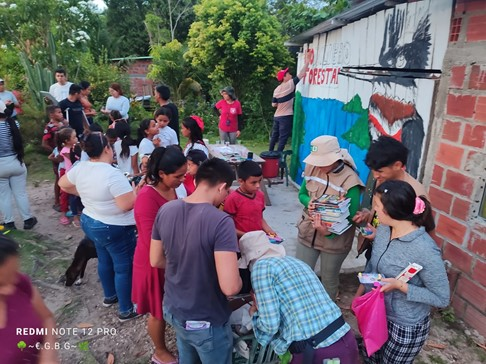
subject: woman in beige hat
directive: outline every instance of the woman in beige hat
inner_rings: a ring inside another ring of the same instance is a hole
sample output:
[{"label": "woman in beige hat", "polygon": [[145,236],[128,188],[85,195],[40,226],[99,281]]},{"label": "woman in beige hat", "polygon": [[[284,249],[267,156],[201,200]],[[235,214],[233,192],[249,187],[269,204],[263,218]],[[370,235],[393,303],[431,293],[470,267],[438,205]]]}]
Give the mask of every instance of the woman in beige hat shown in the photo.
[{"label": "woman in beige hat", "polygon": [[351,249],[356,229],[352,226],[339,235],[330,232],[327,226],[321,222],[321,215],[315,211],[314,201],[325,195],[343,196],[350,199],[348,221],[352,224],[352,218],[359,208],[361,192],[364,186],[357,174],[355,163],[346,149],[341,149],[335,136],[320,136],[311,141],[311,153],[304,160],[305,165],[304,178],[299,193],[299,200],[304,206],[302,217],[298,225],[298,233],[297,258],[305,262],[313,269],[319,257],[321,258],[320,274],[322,283],[331,298],[335,301],[339,285],[339,273],[342,264]]}]

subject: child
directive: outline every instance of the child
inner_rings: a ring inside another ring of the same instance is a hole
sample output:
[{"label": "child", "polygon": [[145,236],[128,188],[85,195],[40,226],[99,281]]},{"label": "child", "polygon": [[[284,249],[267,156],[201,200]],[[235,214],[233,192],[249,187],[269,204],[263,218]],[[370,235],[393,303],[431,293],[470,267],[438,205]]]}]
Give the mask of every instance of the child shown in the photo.
[{"label": "child", "polygon": [[159,129],[159,133],[158,136],[160,140],[160,146],[167,147],[170,145],[179,145],[178,140],[176,132],[172,128],[167,125],[169,125],[172,114],[169,108],[164,106],[158,109],[155,113],[154,117]]},{"label": "child", "polygon": [[121,113],[117,110],[111,110],[109,114],[109,124],[108,128],[110,129],[114,129],[118,121],[125,121],[127,120],[123,119]]},{"label": "child", "polygon": [[130,127],[127,122],[123,121],[119,121],[114,129],[116,133],[118,140],[113,144],[114,158],[116,157],[118,167],[122,172],[127,173],[131,176],[139,175],[138,160],[138,149],[135,141],[131,137],[131,132]]},{"label": "child", "polygon": [[146,154],[151,154],[154,149],[160,145],[160,140],[157,136],[159,132],[159,130],[155,120],[147,119],[143,119],[138,130],[138,135],[139,141],[138,139],[139,156],[142,156]]},{"label": "child", "polygon": [[205,153],[200,150],[194,149],[189,151],[187,155],[187,165],[188,169],[183,184],[187,192],[188,196],[192,194],[196,188],[195,183],[195,176],[199,167],[202,163],[208,159]]},{"label": "child", "polygon": [[181,131],[183,136],[187,138],[188,140],[187,144],[184,150],[184,154],[187,155],[190,150],[197,149],[202,150],[209,157],[209,152],[203,140],[203,136],[204,124],[203,120],[198,116],[192,115],[183,119]]},{"label": "child", "polygon": [[[44,134],[42,138],[42,147],[51,155],[56,147],[56,134],[60,128],[65,125],[65,121],[60,107],[51,105],[46,108],[46,112],[49,118],[49,122],[45,125]],[[53,207],[56,211],[60,211],[60,189],[58,185],[59,176],[58,171],[59,167],[59,163],[56,158],[48,156],[53,166],[53,171],[55,176],[54,191],[55,202]]]},{"label": "child", "polygon": [[[60,130],[57,134],[57,139],[59,155],[63,160],[62,164],[63,164],[59,171],[59,178],[61,178],[67,171],[71,169],[72,165],[71,154],[71,150],[77,142],[77,139],[75,130],[69,127],[65,127]],[[67,215],[69,208],[69,194],[61,190],[60,197],[60,206],[62,215],[59,222],[63,225],[67,225],[71,223]],[[52,159],[56,158],[55,154],[53,153],[52,157],[50,156]]]},{"label": "child", "polygon": [[259,189],[262,178],[262,171],[259,165],[253,161],[244,161],[239,166],[237,171],[238,177],[238,181],[240,185],[238,189],[230,194],[225,201],[224,207],[224,211],[233,217],[238,238],[248,232],[262,230],[269,235],[277,235],[267,223],[263,217],[263,211],[265,208],[265,202],[264,195]]}]

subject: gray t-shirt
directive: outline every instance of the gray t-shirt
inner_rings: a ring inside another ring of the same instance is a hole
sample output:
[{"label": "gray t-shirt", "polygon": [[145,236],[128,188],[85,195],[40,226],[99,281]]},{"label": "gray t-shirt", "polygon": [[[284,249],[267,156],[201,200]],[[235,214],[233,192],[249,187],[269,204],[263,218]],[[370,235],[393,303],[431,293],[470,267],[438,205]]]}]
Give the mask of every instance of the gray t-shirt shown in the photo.
[{"label": "gray t-shirt", "polygon": [[449,285],[444,263],[442,259],[440,250],[434,241],[425,231],[424,226],[400,238],[390,240],[390,226],[380,225],[377,229],[376,237],[373,246],[372,256],[364,272],[382,273],[386,278],[394,278],[411,263],[417,263],[424,268],[410,280],[408,288],[408,295],[396,290],[385,293],[385,300],[387,319],[398,324],[407,326],[416,324],[429,314],[431,306],[440,307],[446,307],[449,303],[450,294]]},{"label": "gray t-shirt", "polygon": [[182,200],[175,200],[167,203],[159,210],[153,227],[152,238],[163,242],[166,259],[164,295],[164,306],[178,321],[198,320],[209,321],[214,326],[221,326],[227,322],[231,313],[227,299],[220,289],[215,265],[214,252],[219,251],[239,252],[234,222],[230,216],[209,204],[203,203],[188,203]]}]

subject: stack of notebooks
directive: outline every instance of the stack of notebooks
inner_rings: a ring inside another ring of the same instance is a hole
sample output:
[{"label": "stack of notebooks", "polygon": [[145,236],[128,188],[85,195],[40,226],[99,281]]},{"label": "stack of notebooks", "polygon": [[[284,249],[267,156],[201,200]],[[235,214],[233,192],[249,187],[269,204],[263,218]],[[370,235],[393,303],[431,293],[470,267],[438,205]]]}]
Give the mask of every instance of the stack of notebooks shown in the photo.
[{"label": "stack of notebooks", "polygon": [[330,232],[340,235],[352,226],[347,219],[350,216],[349,207],[351,199],[334,195],[324,195],[314,202],[316,207],[316,212],[321,214],[321,219],[327,226]]}]

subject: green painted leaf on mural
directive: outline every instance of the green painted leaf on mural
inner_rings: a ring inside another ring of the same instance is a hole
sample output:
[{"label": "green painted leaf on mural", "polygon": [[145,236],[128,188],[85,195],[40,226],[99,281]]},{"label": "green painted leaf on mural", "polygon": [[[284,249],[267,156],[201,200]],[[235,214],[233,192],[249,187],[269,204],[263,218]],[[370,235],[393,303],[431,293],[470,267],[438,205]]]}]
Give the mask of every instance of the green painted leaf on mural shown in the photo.
[{"label": "green painted leaf on mural", "polygon": [[367,113],[367,109],[363,109],[361,99],[360,97],[357,93],[350,101],[343,106],[342,110],[351,113],[362,114]]},{"label": "green painted leaf on mural", "polygon": [[369,149],[370,143],[371,142],[368,127],[368,114],[363,112],[358,119],[350,129],[342,135],[342,138],[353,144],[357,145],[360,149],[365,150]]}]

